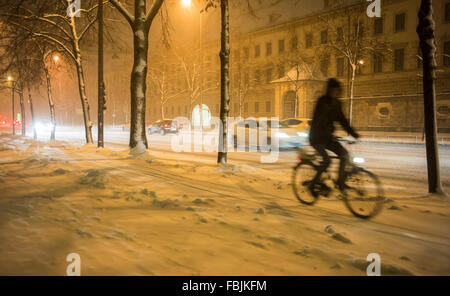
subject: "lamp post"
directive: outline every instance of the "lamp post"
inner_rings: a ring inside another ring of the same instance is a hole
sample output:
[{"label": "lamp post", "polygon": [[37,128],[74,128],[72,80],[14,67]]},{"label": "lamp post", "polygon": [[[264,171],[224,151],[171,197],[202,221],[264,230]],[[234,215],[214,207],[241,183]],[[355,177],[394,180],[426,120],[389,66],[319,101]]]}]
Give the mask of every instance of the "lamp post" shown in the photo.
[{"label": "lamp post", "polygon": [[[202,41],[202,11],[200,11],[199,16],[199,39],[200,59],[200,78],[199,76],[200,84],[200,104],[199,108],[200,116],[200,130],[201,136],[203,133],[203,62]],[[186,7],[191,7],[193,1],[189,0],[181,0],[182,5]]]},{"label": "lamp post", "polygon": [[14,121],[15,113],[14,97],[15,87],[15,82],[11,76],[8,76],[8,81],[11,82],[12,86],[11,88],[12,92],[11,99],[12,97],[12,121],[13,135],[15,135],[15,119]]},{"label": "lamp post", "polygon": [[98,3],[98,147],[104,147],[104,120],[105,98],[105,90],[103,74],[103,0],[99,0]]}]

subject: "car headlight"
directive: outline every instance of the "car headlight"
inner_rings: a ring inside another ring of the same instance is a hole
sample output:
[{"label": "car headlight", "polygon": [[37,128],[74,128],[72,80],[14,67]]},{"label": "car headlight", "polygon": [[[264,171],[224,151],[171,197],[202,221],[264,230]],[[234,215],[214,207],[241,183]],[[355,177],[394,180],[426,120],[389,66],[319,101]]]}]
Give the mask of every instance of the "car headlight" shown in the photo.
[{"label": "car headlight", "polygon": [[308,134],[304,132],[297,132],[297,135],[301,137],[308,137]]},{"label": "car headlight", "polygon": [[360,164],[365,162],[365,159],[364,158],[356,157],[354,159],[353,157],[353,162],[356,163]]},{"label": "car headlight", "polygon": [[276,137],[281,138],[289,138],[289,135],[285,133],[281,132],[279,132],[275,134]]}]

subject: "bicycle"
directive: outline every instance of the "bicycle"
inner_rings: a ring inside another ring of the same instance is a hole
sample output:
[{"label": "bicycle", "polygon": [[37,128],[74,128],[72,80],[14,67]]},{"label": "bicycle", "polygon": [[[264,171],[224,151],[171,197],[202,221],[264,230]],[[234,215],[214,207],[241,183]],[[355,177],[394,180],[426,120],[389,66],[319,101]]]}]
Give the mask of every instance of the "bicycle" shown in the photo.
[{"label": "bicycle", "polygon": [[[349,156],[349,161],[346,168],[346,181],[343,191],[339,190],[343,201],[352,214],[359,218],[368,219],[378,214],[381,210],[385,200],[381,183],[376,175],[370,171],[356,164],[365,162],[362,158],[357,158],[353,159]],[[293,175],[293,190],[298,200],[302,203],[308,205],[312,205],[316,203],[320,196],[328,197],[333,192],[333,188],[340,187],[333,181],[333,186],[330,187],[325,184],[329,183],[333,180],[331,174],[328,172],[329,168],[321,175],[321,179],[317,182],[316,187],[319,187],[317,197],[313,196],[308,188],[320,165],[320,158],[316,151],[309,151],[299,146],[297,159],[298,163],[294,168]],[[343,140],[349,144],[354,144],[355,142]],[[330,156],[331,159],[338,159],[338,156]]]}]

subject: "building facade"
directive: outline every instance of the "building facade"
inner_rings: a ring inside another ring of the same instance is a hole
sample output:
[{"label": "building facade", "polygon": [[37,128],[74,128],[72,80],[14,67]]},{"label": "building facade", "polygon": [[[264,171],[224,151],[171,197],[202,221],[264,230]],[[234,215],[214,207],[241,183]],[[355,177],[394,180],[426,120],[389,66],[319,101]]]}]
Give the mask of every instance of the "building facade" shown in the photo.
[{"label": "building facade", "polygon": [[[325,82],[328,77],[337,77],[344,85],[344,110],[359,130],[400,131],[423,131],[422,69],[418,38],[416,30],[420,0],[383,0],[381,7],[381,18],[369,18],[365,11],[369,2],[346,5],[333,5],[333,1],[323,1],[323,8],[319,11],[285,23],[231,35],[230,74],[230,117],[311,117],[315,102],[324,90]],[[194,118],[200,114],[198,107],[202,102],[205,116],[218,116],[220,100],[219,84],[220,78],[219,40],[202,44],[200,50],[184,50],[185,56],[170,54],[150,65],[158,68],[158,63],[166,65],[167,85],[169,99],[163,102],[160,91],[154,86],[150,88],[149,121],[180,116]],[[437,116],[439,131],[450,132],[450,0],[433,1],[436,26],[437,68]],[[356,35],[361,41],[359,45],[351,45]],[[355,51],[360,52],[350,58],[346,53]],[[353,83],[353,98],[350,100],[352,79]]]}]

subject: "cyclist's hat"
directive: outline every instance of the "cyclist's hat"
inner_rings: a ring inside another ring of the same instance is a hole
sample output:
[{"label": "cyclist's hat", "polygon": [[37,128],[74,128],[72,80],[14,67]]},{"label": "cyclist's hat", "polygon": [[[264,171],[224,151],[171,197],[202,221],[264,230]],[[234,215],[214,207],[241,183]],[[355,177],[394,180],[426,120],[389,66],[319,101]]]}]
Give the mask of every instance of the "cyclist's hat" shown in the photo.
[{"label": "cyclist's hat", "polygon": [[341,84],[338,80],[334,78],[330,78],[328,81],[327,86],[327,90],[329,90],[335,88],[341,88]]}]

